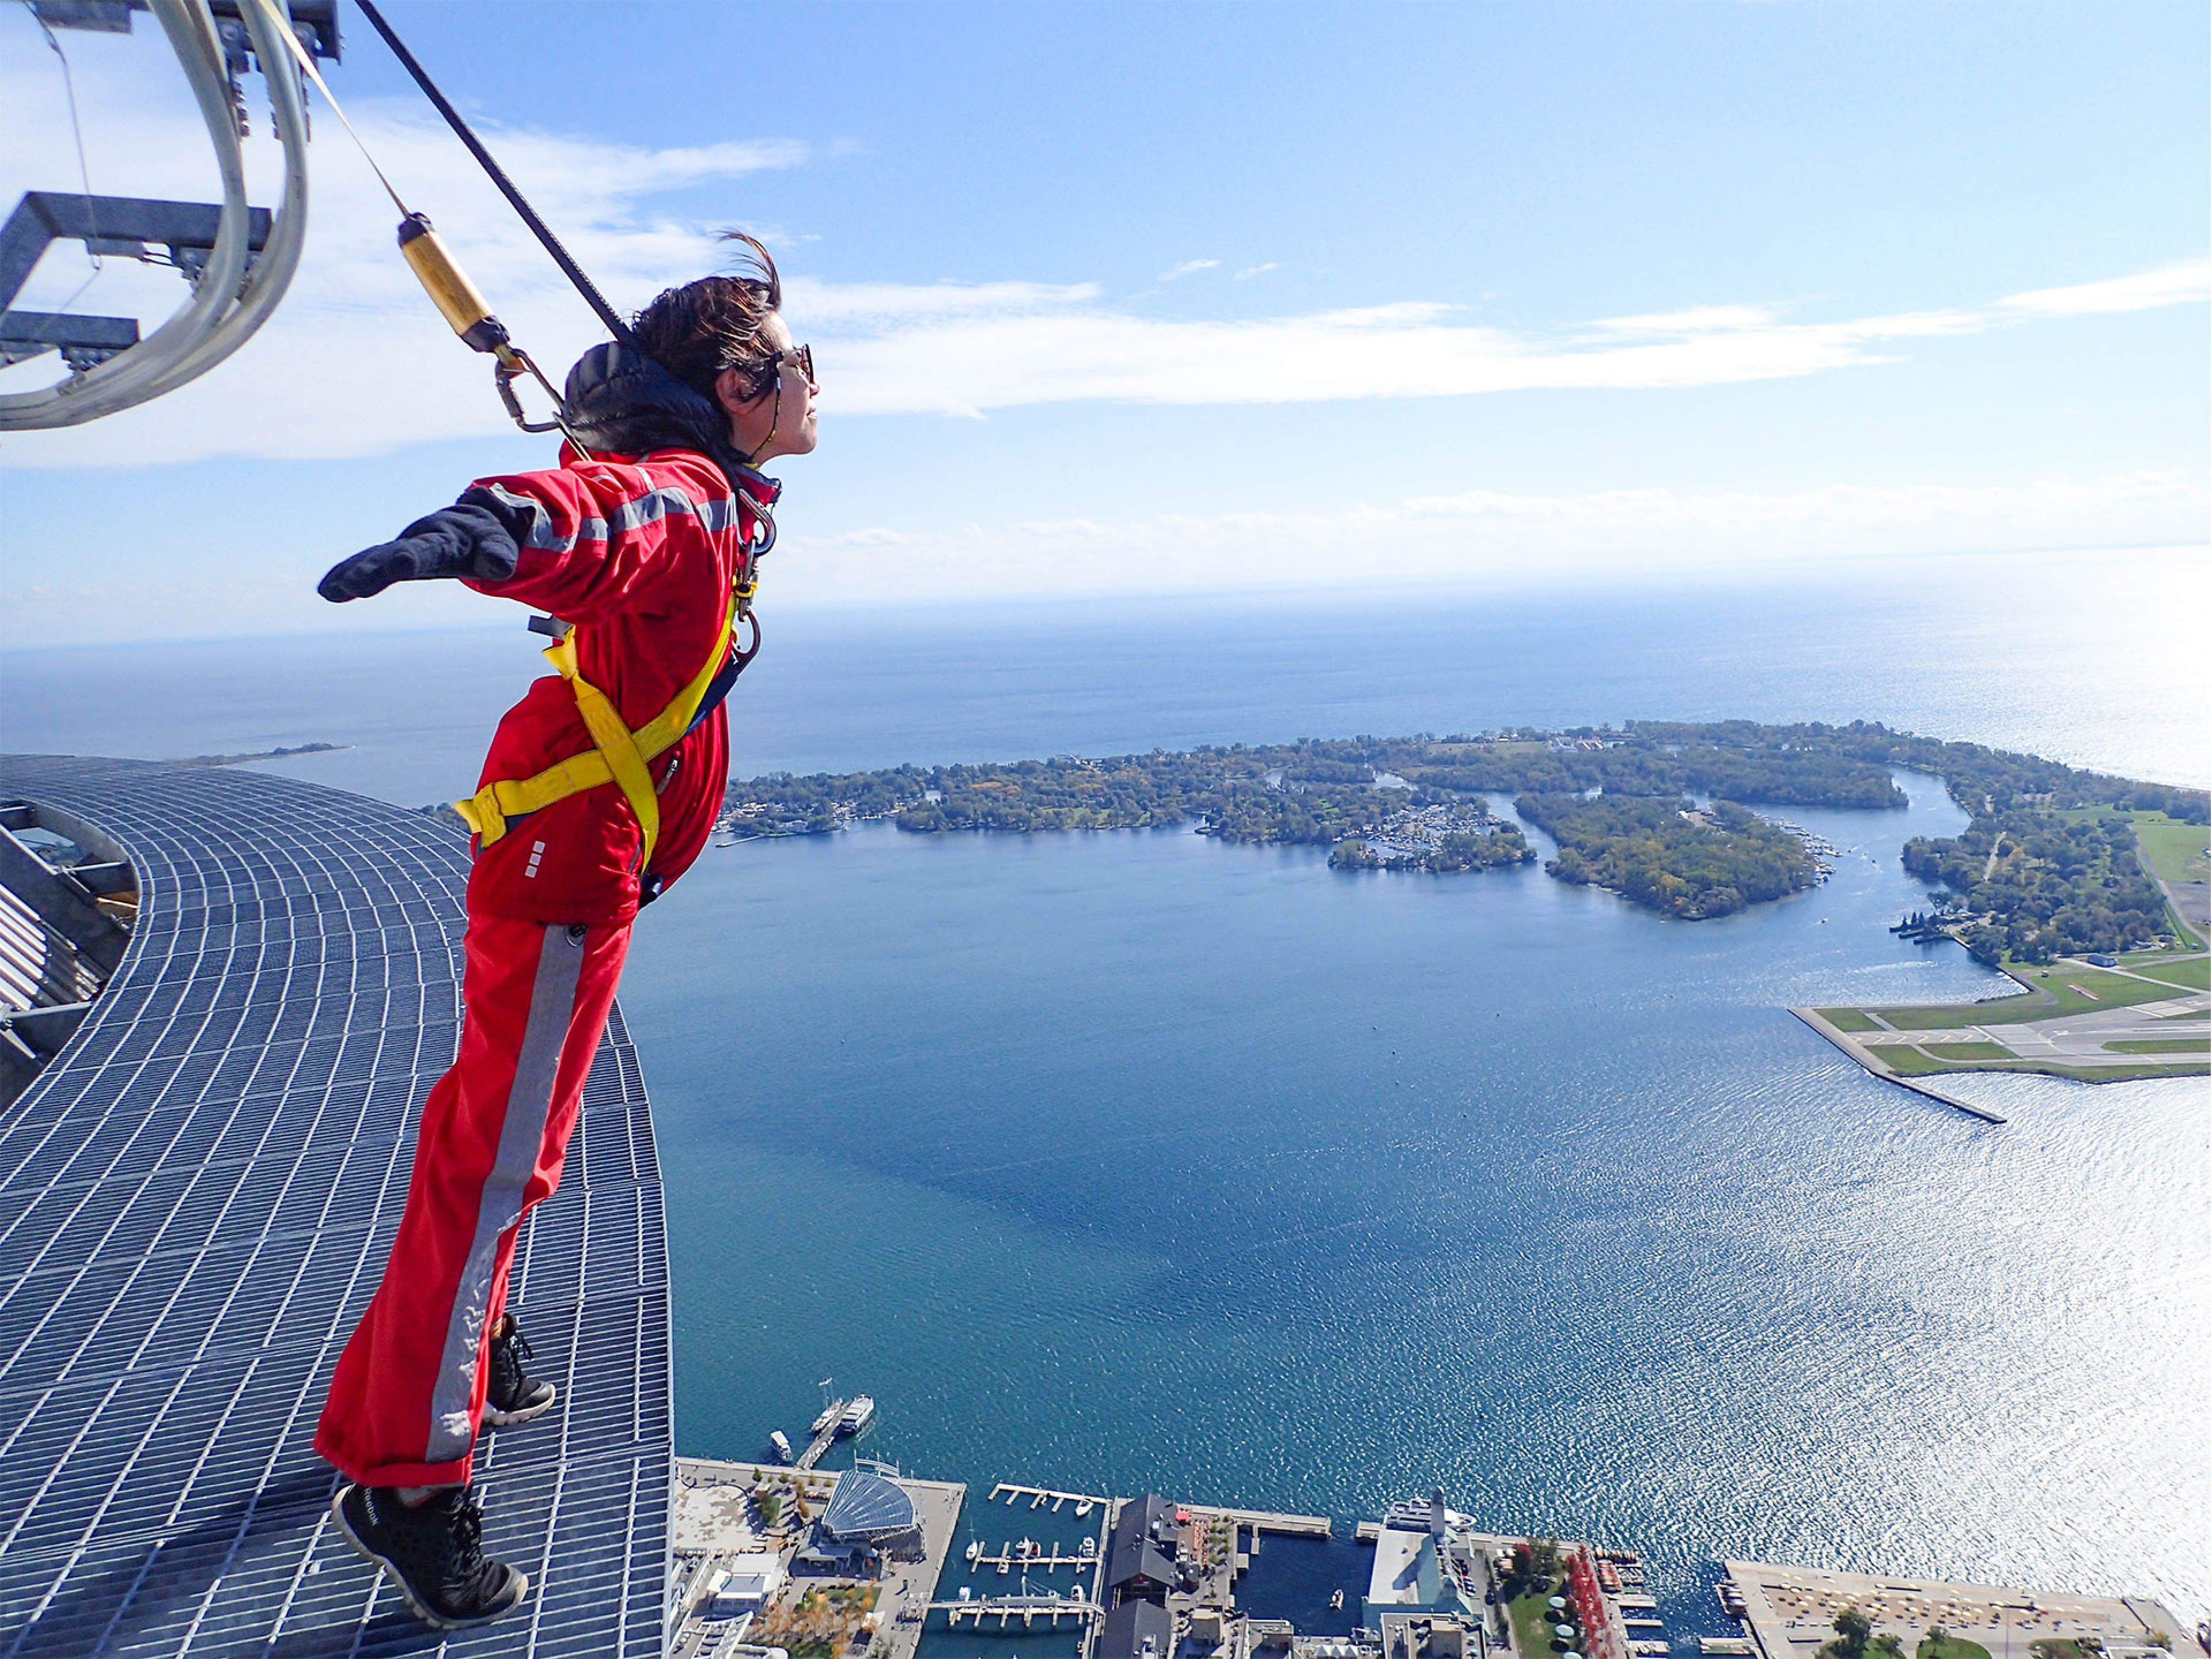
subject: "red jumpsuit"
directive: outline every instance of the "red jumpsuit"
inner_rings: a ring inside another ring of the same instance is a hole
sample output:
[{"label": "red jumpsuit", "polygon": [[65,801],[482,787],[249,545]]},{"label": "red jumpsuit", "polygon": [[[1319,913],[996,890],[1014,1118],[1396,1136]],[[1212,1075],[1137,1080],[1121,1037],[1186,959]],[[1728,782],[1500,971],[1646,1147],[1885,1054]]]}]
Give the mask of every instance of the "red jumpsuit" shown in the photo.
[{"label": "red jumpsuit", "polygon": [[[640,872],[641,827],[618,787],[605,783],[510,822],[506,836],[476,851],[468,890],[459,1056],[425,1100],[406,1206],[380,1286],[340,1358],[315,1437],[317,1452],[356,1482],[376,1486],[465,1483],[486,1395],[488,1335],[501,1318],[520,1219],[556,1188],[589,1066],[604,1030],[641,896],[679,877],[705,846],[726,785],[727,726],[719,706],[653,765],[661,823],[651,871]],[[472,495],[495,500],[519,527],[520,559],[513,579],[471,586],[540,609],[574,625],[580,675],[605,692],[632,731],[650,723],[695,677],[720,638],[732,590],[768,531],[777,485],[746,471],[734,489],[721,467],[689,450],[585,459],[565,447],[557,470],[480,481]],[[541,678],[501,721],[478,783],[528,777],[593,746],[567,681]]]}]

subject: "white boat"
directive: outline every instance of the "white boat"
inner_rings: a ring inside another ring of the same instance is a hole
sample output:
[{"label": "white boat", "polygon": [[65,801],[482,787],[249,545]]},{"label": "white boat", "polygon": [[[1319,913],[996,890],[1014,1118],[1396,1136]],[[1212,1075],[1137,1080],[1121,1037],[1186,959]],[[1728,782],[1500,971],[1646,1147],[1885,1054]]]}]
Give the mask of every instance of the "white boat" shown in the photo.
[{"label": "white boat", "polygon": [[1087,1516],[1094,1506],[1093,1500],[1085,1497],[1079,1502],[1074,1512],[1078,1518]]},{"label": "white boat", "polygon": [[965,1560],[972,1565],[978,1560],[981,1553],[982,1548],[981,1540],[973,1540],[965,1551]]},{"label": "white boat", "polygon": [[771,1431],[769,1441],[780,1461],[787,1465],[793,1461],[793,1449],[787,1436],[780,1430]]},{"label": "white boat", "polygon": [[810,1431],[812,1435],[818,1436],[837,1423],[845,1406],[843,1401],[836,1401],[830,1404],[813,1420]]},{"label": "white boat", "polygon": [[869,1425],[875,1413],[875,1403],[871,1396],[861,1395],[854,1398],[846,1407],[836,1422],[836,1432],[842,1436],[857,1435]]}]

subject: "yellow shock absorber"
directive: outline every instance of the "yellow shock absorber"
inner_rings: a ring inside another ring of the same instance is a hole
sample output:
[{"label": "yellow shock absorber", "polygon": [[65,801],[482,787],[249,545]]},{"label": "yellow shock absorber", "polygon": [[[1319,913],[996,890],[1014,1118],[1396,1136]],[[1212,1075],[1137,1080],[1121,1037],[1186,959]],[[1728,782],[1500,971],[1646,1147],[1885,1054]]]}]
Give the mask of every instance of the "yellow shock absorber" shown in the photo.
[{"label": "yellow shock absorber", "polygon": [[511,340],[506,327],[491,312],[487,301],[459,266],[425,214],[410,211],[398,228],[398,242],[403,256],[455,333],[475,351],[502,355]]}]

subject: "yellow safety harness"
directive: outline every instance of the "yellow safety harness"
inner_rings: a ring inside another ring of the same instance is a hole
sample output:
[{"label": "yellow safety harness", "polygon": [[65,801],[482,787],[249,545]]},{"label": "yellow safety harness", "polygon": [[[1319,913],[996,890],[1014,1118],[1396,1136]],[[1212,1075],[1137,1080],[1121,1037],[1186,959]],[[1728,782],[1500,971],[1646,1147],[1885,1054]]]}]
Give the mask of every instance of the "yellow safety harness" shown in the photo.
[{"label": "yellow safety harness", "polygon": [[756,582],[749,563],[745,577],[736,585],[714,647],[700,672],[653,720],[633,732],[605,694],[580,675],[573,629],[542,653],[571,686],[594,747],[526,779],[494,781],[471,798],[453,803],[455,809],[477,836],[482,848],[489,848],[506,835],[510,821],[608,782],[617,784],[637,818],[643,838],[638,871],[648,870],[659,830],[658,793],[649,767],[684,736],[726,661],[738,620],[749,614]]}]

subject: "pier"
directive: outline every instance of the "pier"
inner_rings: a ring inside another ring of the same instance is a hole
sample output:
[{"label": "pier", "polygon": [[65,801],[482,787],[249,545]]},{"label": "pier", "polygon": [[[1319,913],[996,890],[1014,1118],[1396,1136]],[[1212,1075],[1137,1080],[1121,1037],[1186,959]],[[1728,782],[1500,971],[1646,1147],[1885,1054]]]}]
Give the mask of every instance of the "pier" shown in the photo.
[{"label": "pier", "polygon": [[1027,1627],[1039,1616],[1046,1619],[1055,1627],[1062,1617],[1087,1620],[1103,1618],[1103,1609],[1097,1601],[1073,1597],[1022,1595],[991,1598],[933,1601],[929,1604],[929,1611],[945,1611],[951,1626],[957,1628],[963,1619],[970,1620],[980,1628],[986,1617],[997,1619],[1003,1630],[1018,1616]]},{"label": "pier", "polygon": [[1193,1514],[1223,1517],[1259,1532],[1297,1536],[1328,1538],[1333,1534],[1333,1523],[1329,1517],[1242,1510],[1194,1504],[1188,1505]]},{"label": "pier", "polygon": [[1003,1574],[1015,1568],[1051,1571],[1063,1567],[1086,1568],[1097,1565],[1100,1557],[1095,1549],[1088,1553],[1062,1554],[1055,1547],[1054,1553],[1023,1554],[1011,1543],[1003,1547],[998,1553],[981,1553],[968,1563],[971,1573],[989,1568]]},{"label": "pier", "polygon": [[848,1402],[841,1397],[833,1402],[826,1409],[827,1425],[814,1436],[805,1449],[795,1461],[794,1467],[802,1470],[812,1470],[838,1437],[838,1429],[842,1414]]},{"label": "pier", "polygon": [[1105,1498],[1097,1495],[1060,1491],[1012,1483],[1001,1482],[994,1486],[989,1496],[991,1501],[997,1501],[1003,1494],[1010,1506],[1026,1496],[1031,1500],[1029,1507],[1035,1510],[1050,1500],[1053,1510],[1059,1511],[1065,1504],[1074,1503],[1079,1514],[1087,1514],[1091,1508],[1109,1502]]}]

